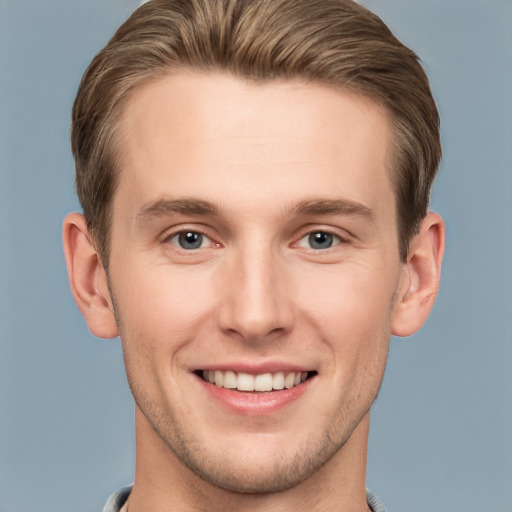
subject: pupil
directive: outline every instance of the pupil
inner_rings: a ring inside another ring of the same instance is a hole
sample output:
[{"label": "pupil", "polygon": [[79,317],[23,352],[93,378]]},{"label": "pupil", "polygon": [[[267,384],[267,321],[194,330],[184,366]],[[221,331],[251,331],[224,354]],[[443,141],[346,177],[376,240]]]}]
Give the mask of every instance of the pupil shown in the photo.
[{"label": "pupil", "polygon": [[323,249],[330,248],[333,243],[333,235],[328,233],[320,232],[316,232],[318,233],[313,233],[309,235],[309,241],[312,248],[317,249]]},{"label": "pupil", "polygon": [[179,243],[182,248],[187,249],[195,249],[200,248],[202,244],[202,240],[203,236],[199,233],[191,232],[186,232],[179,235]]}]

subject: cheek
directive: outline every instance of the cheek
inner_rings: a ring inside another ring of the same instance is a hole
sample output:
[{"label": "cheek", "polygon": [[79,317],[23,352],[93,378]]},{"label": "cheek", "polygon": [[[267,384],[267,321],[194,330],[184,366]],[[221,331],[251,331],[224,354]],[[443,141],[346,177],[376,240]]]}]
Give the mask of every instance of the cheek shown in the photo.
[{"label": "cheek", "polygon": [[356,264],[349,264],[336,268],[328,268],[316,273],[302,273],[307,279],[295,279],[299,284],[299,301],[315,315],[322,317],[327,324],[345,326],[343,330],[350,328],[357,330],[377,328],[390,322],[394,298],[398,284],[398,273],[390,275],[390,271],[384,267]]},{"label": "cheek", "polygon": [[130,279],[121,278],[116,281],[120,286],[116,287],[114,282],[114,293],[120,324],[119,329],[124,345],[138,344],[132,349],[139,351],[144,347],[146,353],[165,350],[176,352],[180,346],[191,339],[204,320],[206,311],[213,308],[212,289],[207,284],[210,280],[199,272],[181,271],[162,265],[157,267],[146,267],[138,271],[132,267],[124,275],[131,275]]},{"label": "cheek", "polygon": [[[321,336],[325,349],[331,352],[329,359],[333,368],[337,371],[352,375],[360,372],[377,371],[381,373],[384,367],[391,335],[391,323],[393,303],[398,276],[389,277],[389,270],[353,265],[349,269],[347,264],[347,268],[329,272],[319,281],[317,276],[309,282],[305,282],[298,299],[303,303],[303,314]],[[325,286],[319,287],[318,282],[329,283]]]}]

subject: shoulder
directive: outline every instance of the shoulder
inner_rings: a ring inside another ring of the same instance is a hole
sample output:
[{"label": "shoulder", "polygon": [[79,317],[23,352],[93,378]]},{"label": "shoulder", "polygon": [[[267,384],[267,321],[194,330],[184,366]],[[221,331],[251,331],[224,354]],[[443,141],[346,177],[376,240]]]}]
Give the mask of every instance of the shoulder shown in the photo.
[{"label": "shoulder", "polygon": [[132,486],[128,486],[120,489],[111,495],[107,501],[103,510],[103,512],[119,512],[122,507],[126,501],[131,491]]},{"label": "shoulder", "polygon": [[366,494],[367,502],[373,512],[387,512],[386,508],[384,506],[377,496],[371,491],[367,489]]}]

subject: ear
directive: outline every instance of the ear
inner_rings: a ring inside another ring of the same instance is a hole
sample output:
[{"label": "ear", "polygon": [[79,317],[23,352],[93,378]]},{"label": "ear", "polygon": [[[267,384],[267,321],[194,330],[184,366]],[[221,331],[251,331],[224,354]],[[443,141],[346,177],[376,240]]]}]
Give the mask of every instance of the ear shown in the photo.
[{"label": "ear", "polygon": [[66,216],[63,226],[63,245],[71,290],[75,301],[85,319],[91,333],[101,338],[115,338],[118,334],[114,311],[107,281],[107,277],[99,256],[94,246],[92,238],[89,233],[83,215],[76,213],[72,213]]},{"label": "ear", "polygon": [[403,267],[399,292],[393,315],[392,328],[392,334],[398,336],[408,336],[419,330],[427,318],[433,306],[438,292],[440,279],[445,235],[444,223],[441,217],[434,213],[428,213],[422,222],[419,232],[411,242],[407,261]]}]

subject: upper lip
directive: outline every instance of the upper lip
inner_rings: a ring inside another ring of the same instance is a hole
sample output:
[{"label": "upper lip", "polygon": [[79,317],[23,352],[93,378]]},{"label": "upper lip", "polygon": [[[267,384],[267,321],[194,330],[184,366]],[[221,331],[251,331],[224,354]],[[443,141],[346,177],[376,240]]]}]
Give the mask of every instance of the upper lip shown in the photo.
[{"label": "upper lip", "polygon": [[245,373],[255,375],[259,375],[268,373],[287,372],[310,372],[315,370],[311,367],[287,362],[276,362],[253,363],[243,362],[229,362],[223,363],[207,364],[193,368],[193,371],[207,370],[208,371],[232,371],[236,373]]}]

